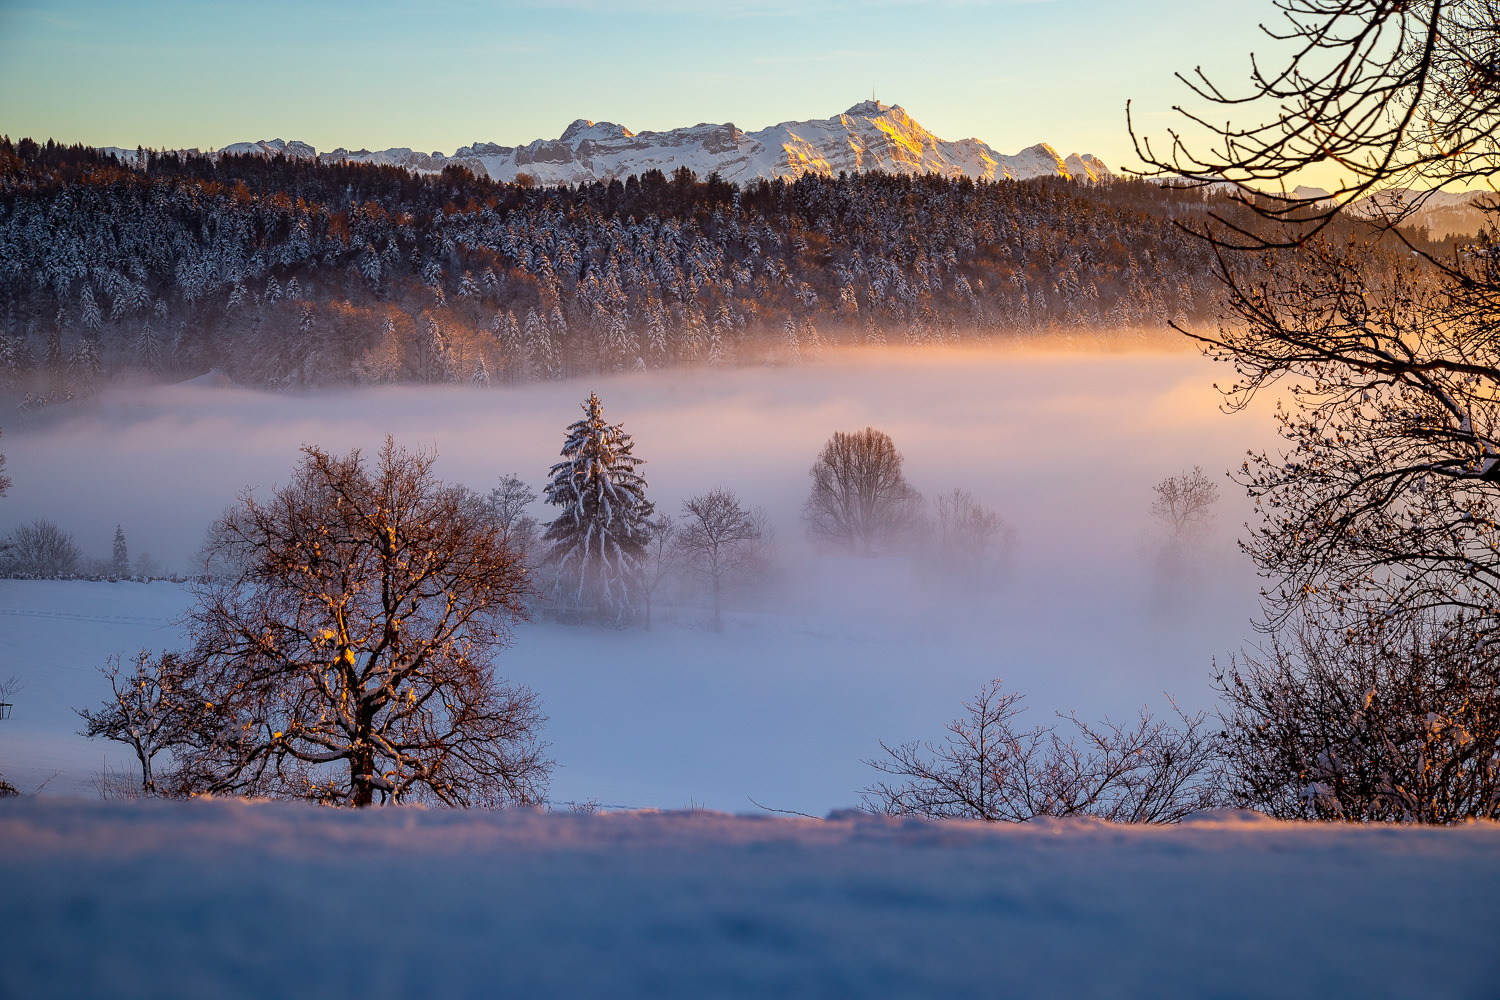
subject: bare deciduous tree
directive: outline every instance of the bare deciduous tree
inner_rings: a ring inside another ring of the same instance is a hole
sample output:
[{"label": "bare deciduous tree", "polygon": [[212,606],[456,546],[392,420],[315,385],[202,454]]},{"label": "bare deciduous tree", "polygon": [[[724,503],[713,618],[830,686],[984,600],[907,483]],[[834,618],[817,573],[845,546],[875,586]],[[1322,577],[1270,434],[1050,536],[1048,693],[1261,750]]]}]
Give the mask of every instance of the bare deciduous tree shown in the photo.
[{"label": "bare deciduous tree", "polygon": [[1016,543],[1014,529],[997,513],[984,507],[969,491],[957,488],[936,498],[935,543],[937,557],[943,570],[966,587],[980,589],[993,585]]},{"label": "bare deciduous tree", "polygon": [[720,488],[691,498],[683,504],[685,526],[680,533],[679,544],[690,566],[704,576],[711,585],[713,604],[713,629],[722,632],[722,591],[725,581],[746,567],[751,554],[750,545],[764,536],[763,515],[746,509],[732,490]]},{"label": "bare deciduous tree", "polygon": [[1392,619],[1363,614],[1340,623],[1304,617],[1264,648],[1237,657],[1216,679],[1228,707],[1223,714],[1230,792],[1239,803],[1284,818],[1450,823],[1477,818],[1500,818],[1500,660],[1464,620],[1423,614]]},{"label": "bare deciduous tree", "polygon": [[185,686],[192,672],[177,653],[166,651],[155,657],[147,650],[143,650],[134,658],[131,672],[122,676],[120,657],[111,655],[107,667],[100,669],[109,681],[112,694],[99,711],[75,710],[86,724],[81,734],[89,738],[103,738],[130,746],[140,765],[140,794],[153,795],[159,792],[154,760],[158,754],[186,744],[197,736],[214,713],[206,709],[205,701]]},{"label": "bare deciduous tree", "polygon": [[8,535],[5,553],[5,564],[7,571],[20,575],[42,577],[67,576],[77,571],[82,558],[70,535],[49,520],[39,519],[16,528]]},{"label": "bare deciduous tree", "polygon": [[896,781],[877,783],[863,792],[867,806],[887,814],[1018,822],[1040,816],[1092,816],[1116,822],[1171,823],[1221,802],[1214,775],[1218,760],[1214,736],[1205,729],[1203,714],[1188,716],[1173,706],[1182,728],[1143,712],[1134,726],[1106,723],[1090,726],[1069,715],[1063,719],[1074,732],[1065,738],[1055,726],[1020,730],[1014,722],[1023,711],[1020,694],[1003,693],[997,679],[964,704],[968,717],[949,722],[943,743],[884,744],[887,757],[865,762]]},{"label": "bare deciduous tree", "polygon": [[[1197,97],[1220,108],[1235,108],[1237,121],[1178,109],[1189,121],[1190,135],[1172,131],[1168,147],[1154,150],[1149,140],[1135,135],[1138,154],[1165,175],[1235,183],[1252,193],[1318,164],[1337,163],[1341,182],[1331,196],[1312,195],[1252,200],[1261,217],[1276,223],[1297,222],[1302,233],[1322,226],[1343,206],[1368,193],[1401,183],[1416,204],[1446,185],[1482,185],[1500,171],[1500,2],[1485,0],[1275,0],[1284,17],[1261,30],[1273,41],[1273,53],[1256,58],[1248,89],[1240,93],[1211,81],[1200,69],[1190,78],[1180,75]],[[1278,225],[1272,234],[1233,229],[1220,245],[1277,246],[1298,238],[1293,228]],[[1244,114],[1267,116],[1247,123]]]},{"label": "bare deciduous tree", "polygon": [[811,539],[858,555],[873,555],[883,546],[908,534],[920,524],[923,502],[921,495],[905,478],[902,471],[903,459],[888,435],[870,427],[858,432],[835,432],[810,470],[813,484],[802,511]]},{"label": "bare deciduous tree", "polygon": [[1237,477],[1256,501],[1261,521],[1245,546],[1262,572],[1279,583],[1270,595],[1275,620],[1284,620],[1300,607],[1318,605],[1339,616],[1348,607],[1377,605],[1394,615],[1434,607],[1468,612],[1492,629],[1500,626],[1500,538],[1495,529],[1500,480],[1500,322],[1500,297],[1489,306],[1458,301],[1470,294],[1408,258],[1368,247],[1311,245],[1296,252],[1312,259],[1305,270],[1293,269],[1243,298],[1255,314],[1236,334],[1235,363],[1242,373],[1236,405],[1284,374],[1297,378],[1289,405],[1278,411],[1281,433],[1290,446],[1282,453],[1255,453]]},{"label": "bare deciduous tree", "polygon": [[666,513],[659,513],[644,523],[648,534],[641,566],[641,587],[645,608],[645,625],[648,630],[652,627],[653,604],[659,590],[678,565],[680,550],[678,545],[680,533],[676,520]]},{"label": "bare deciduous tree", "polygon": [[1153,487],[1155,497],[1150,512],[1170,533],[1174,540],[1185,542],[1196,540],[1212,529],[1215,519],[1214,507],[1219,497],[1218,486],[1203,473],[1201,467],[1196,466],[1191,470],[1167,478]]},{"label": "bare deciduous tree", "polygon": [[524,574],[493,520],[479,515],[460,490],[445,486],[431,474],[432,457],[401,450],[388,438],[371,470],[357,451],[339,458],[308,446],[291,483],[263,502],[248,494],[218,522],[211,534],[210,553],[232,573],[196,585],[197,604],[186,616],[194,643],[192,684],[227,720],[208,741],[180,751],[178,777],[189,789],[296,797],[359,807],[380,800],[429,801],[465,806],[539,802],[551,767],[537,734],[543,720],[533,692],[495,679],[492,658],[508,641],[511,622],[523,616]]},{"label": "bare deciduous tree", "polygon": [[[1280,65],[1259,61],[1244,94],[1221,89],[1200,74],[1189,84],[1207,102],[1236,110],[1223,124],[1191,116],[1210,142],[1173,134],[1171,149],[1141,151],[1160,171],[1241,185],[1244,197],[1200,231],[1213,253],[1230,315],[1213,330],[1183,330],[1211,356],[1235,365],[1237,378],[1225,390],[1230,409],[1243,407],[1261,390],[1279,383],[1288,403],[1279,414],[1286,452],[1251,456],[1240,475],[1265,519],[1247,546],[1263,574],[1279,582],[1271,596],[1272,628],[1313,604],[1334,617],[1367,605],[1398,616],[1433,608],[1468,614],[1489,631],[1500,628],[1500,543],[1494,527],[1500,476],[1500,258],[1492,233],[1482,233],[1471,248],[1438,254],[1398,225],[1444,187],[1491,187],[1500,173],[1500,4],[1493,0],[1277,0],[1286,18],[1268,33],[1284,42]],[[1265,197],[1257,191],[1293,178],[1302,168],[1336,162],[1344,179],[1332,196]],[[1363,234],[1357,239],[1334,238],[1333,223]]]},{"label": "bare deciduous tree", "polygon": [[538,494],[514,473],[500,477],[498,485],[487,494],[488,505],[501,529],[502,540],[511,550],[524,554],[532,552],[540,535],[539,521],[525,512],[529,505],[538,499]]}]

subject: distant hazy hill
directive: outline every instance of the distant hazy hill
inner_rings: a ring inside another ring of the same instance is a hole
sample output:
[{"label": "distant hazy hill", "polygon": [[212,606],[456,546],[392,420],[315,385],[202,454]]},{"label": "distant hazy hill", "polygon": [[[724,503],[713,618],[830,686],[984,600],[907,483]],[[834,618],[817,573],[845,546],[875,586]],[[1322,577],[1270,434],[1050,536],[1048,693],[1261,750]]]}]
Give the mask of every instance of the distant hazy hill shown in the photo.
[{"label": "distant hazy hill", "polygon": [[636,133],[616,123],[576,120],[557,140],[538,140],[516,147],[479,142],[448,155],[397,148],[376,151],[339,149],[320,155],[305,142],[276,140],[233,144],[220,152],[283,154],[291,156],[398,166],[420,173],[436,173],[452,163],[499,181],[513,181],[523,173],[544,184],[588,182],[641,174],[654,168],[668,174],[685,165],[701,178],[716,173],[729,182],[875,171],[995,180],[1052,176],[1094,182],[1114,179],[1106,165],[1092,154],[1063,156],[1043,142],[1011,155],[1003,155],[978,139],[943,141],[927,131],[900,107],[867,100],[830,119],[783,123],[748,134],[732,124],[703,124],[666,131]]},{"label": "distant hazy hill", "polygon": [[1478,234],[1481,228],[1495,220],[1495,213],[1485,211],[1485,207],[1500,204],[1500,197],[1489,191],[1474,191],[1458,192],[1440,191],[1421,194],[1403,187],[1380,192],[1356,202],[1352,209],[1353,213],[1376,217],[1403,218],[1406,225],[1427,229],[1433,239],[1443,240],[1455,237],[1470,237]]},{"label": "distant hazy hill", "polygon": [[[1352,216],[1374,220],[1398,221],[1400,225],[1427,230],[1431,239],[1439,241],[1476,236],[1485,225],[1494,221],[1494,213],[1486,211],[1486,207],[1500,205],[1500,197],[1489,191],[1439,191],[1419,192],[1409,188],[1399,187],[1380,191],[1352,202],[1347,209]],[[1302,199],[1316,199],[1323,202],[1333,197],[1326,189],[1299,185],[1290,192],[1291,197]]]}]

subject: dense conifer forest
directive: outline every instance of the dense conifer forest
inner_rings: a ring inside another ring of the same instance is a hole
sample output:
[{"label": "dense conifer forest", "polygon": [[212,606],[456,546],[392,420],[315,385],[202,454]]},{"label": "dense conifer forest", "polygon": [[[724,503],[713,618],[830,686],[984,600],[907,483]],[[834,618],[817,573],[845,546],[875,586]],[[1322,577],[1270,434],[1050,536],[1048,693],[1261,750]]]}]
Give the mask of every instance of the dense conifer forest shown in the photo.
[{"label": "dense conifer forest", "polygon": [[1062,329],[1141,329],[1208,314],[1216,289],[1209,249],[1176,224],[1203,217],[1210,195],[1129,181],[1093,187],[1055,179],[996,183],[876,174],[763,182],[741,188],[682,170],[568,188],[496,183],[458,168],[425,177],[396,168],[257,155],[183,155],[141,151],[126,162],[92,148],[0,139],[0,388],[28,409],[92,392],[102,380],[128,374],[175,382],[216,369],[241,384],[273,388],[352,384],[472,382],[491,384],[671,365],[795,364],[834,344],[939,344],[995,335],[1026,336]]}]

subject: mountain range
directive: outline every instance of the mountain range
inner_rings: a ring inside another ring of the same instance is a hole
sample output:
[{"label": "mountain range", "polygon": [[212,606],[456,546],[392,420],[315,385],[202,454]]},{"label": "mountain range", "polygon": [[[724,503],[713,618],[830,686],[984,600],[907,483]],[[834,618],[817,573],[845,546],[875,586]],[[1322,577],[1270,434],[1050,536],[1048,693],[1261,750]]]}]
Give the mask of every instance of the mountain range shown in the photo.
[{"label": "mountain range", "polygon": [[[278,139],[232,144],[218,153],[262,153],[397,166],[420,173],[435,173],[452,164],[499,181],[514,181],[523,173],[541,184],[576,183],[622,178],[656,168],[668,174],[685,165],[701,178],[716,173],[726,181],[742,183],[759,179],[792,178],[808,173],[831,175],[876,171],[994,180],[1054,176],[1096,183],[1114,179],[1106,165],[1092,154],[1063,156],[1044,142],[1006,156],[976,138],[948,141],[939,139],[916,122],[900,106],[866,101],[833,118],[777,124],[756,132],[745,132],[732,124],[702,124],[660,132],[634,132],[619,124],[579,119],[567,127],[559,138],[514,146],[477,142],[448,155],[395,148],[376,151],[338,149],[320,154],[308,143]],[[127,157],[133,151],[111,150]]]}]

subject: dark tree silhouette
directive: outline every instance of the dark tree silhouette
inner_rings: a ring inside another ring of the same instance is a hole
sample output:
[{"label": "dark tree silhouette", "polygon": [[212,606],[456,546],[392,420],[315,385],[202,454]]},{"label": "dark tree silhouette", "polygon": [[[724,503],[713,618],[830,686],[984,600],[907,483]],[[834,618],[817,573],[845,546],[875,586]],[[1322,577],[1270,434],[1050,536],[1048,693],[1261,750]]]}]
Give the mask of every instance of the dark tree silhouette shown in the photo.
[{"label": "dark tree silhouette", "polygon": [[[1278,414],[1287,452],[1251,456],[1240,476],[1264,517],[1247,546],[1262,572],[1277,583],[1269,596],[1273,627],[1300,605],[1319,602],[1334,614],[1364,604],[1398,614],[1430,607],[1468,612],[1482,629],[1500,626],[1500,541],[1492,514],[1500,481],[1500,263],[1489,235],[1468,249],[1437,251],[1397,225],[1438,187],[1488,181],[1500,173],[1500,78],[1496,78],[1500,6],[1491,0],[1279,0],[1287,60],[1274,70],[1259,64],[1245,94],[1223,91],[1200,75],[1193,83],[1198,96],[1252,121],[1206,126],[1218,141],[1207,149],[1179,134],[1159,157],[1142,141],[1142,151],[1158,170],[1244,185],[1241,211],[1212,211],[1194,228],[1213,250],[1229,316],[1212,332],[1180,326],[1212,356],[1233,364],[1238,376],[1225,390],[1230,408],[1243,407],[1261,390],[1278,384],[1289,401]],[[1330,202],[1262,197],[1254,191],[1318,163],[1335,163],[1348,179]],[[1382,196],[1359,209],[1369,222],[1361,238],[1331,234],[1349,200],[1372,192]]]},{"label": "dark tree silhouette", "polygon": [[[1179,78],[1215,112],[1196,113],[1178,108],[1188,122],[1188,134],[1172,130],[1166,149],[1135,133],[1137,153],[1160,173],[1206,181],[1227,180],[1242,187],[1257,218],[1279,224],[1269,231],[1218,213],[1216,217],[1230,235],[1220,237],[1226,246],[1287,246],[1331,221],[1341,204],[1399,185],[1406,196],[1385,201],[1397,220],[1439,187],[1488,181],[1500,168],[1500,2],[1478,0],[1276,0],[1283,18],[1262,29],[1277,50],[1270,62],[1255,60],[1248,89],[1223,88],[1200,71]],[[1344,179],[1328,200],[1320,196],[1264,198],[1262,192],[1311,165],[1335,164]],[[1226,124],[1217,112],[1228,109],[1232,119]]]}]

